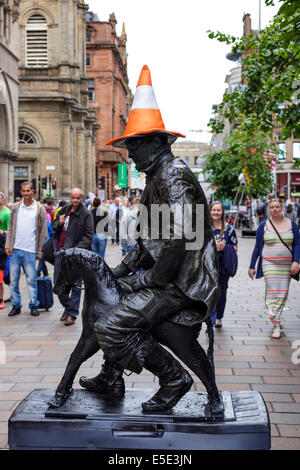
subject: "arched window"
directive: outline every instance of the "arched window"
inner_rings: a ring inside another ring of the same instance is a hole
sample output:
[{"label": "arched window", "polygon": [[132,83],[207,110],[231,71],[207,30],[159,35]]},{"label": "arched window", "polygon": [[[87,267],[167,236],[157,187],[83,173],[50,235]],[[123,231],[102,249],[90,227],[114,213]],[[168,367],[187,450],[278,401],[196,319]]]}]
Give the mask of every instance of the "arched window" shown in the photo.
[{"label": "arched window", "polygon": [[43,15],[35,14],[30,16],[26,24],[26,67],[48,67],[48,34],[47,22]]},{"label": "arched window", "polygon": [[37,144],[37,142],[35,138],[31,133],[26,130],[19,129],[18,139],[18,143],[21,144]]}]

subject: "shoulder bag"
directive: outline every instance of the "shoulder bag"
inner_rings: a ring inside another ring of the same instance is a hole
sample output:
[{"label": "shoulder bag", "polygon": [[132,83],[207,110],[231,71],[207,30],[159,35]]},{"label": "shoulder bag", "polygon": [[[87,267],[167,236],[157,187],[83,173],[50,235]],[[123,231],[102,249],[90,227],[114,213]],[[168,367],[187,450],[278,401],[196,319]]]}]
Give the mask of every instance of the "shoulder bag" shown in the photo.
[{"label": "shoulder bag", "polygon": [[[224,251],[223,260],[224,265],[230,277],[234,277],[237,271],[238,265],[238,260],[237,253],[234,247],[234,245],[226,243]],[[230,236],[233,230],[233,226],[230,232],[229,235]]]}]

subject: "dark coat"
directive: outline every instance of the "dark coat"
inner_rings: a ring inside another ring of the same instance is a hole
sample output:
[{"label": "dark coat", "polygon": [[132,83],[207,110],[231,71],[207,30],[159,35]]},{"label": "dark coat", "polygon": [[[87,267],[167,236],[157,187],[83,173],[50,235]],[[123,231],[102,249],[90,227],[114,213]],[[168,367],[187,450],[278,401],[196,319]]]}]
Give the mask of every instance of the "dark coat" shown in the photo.
[{"label": "dark coat", "polygon": [[[216,246],[211,227],[208,207],[205,195],[194,174],[181,159],[174,157],[171,152],[159,158],[152,169],[147,175],[146,186],[141,201],[147,209],[149,217],[151,204],[165,204],[171,207],[189,205],[195,216],[196,210],[196,205],[203,205],[203,216],[201,220],[201,227],[204,237],[204,244],[198,249],[186,249],[186,238],[176,239],[171,226],[171,239],[167,240],[161,239],[161,228],[159,232],[160,238],[155,240],[151,239],[151,223],[147,224],[149,228],[148,238],[143,233],[139,239],[136,248],[129,253],[122,262],[133,272],[142,267],[147,269],[151,268],[151,278],[150,285],[166,286],[170,282],[174,283],[188,298],[198,303],[200,316],[207,318],[214,307],[219,295],[218,280],[218,263]],[[142,210],[138,221],[142,219]]]},{"label": "dark coat", "polygon": [[4,234],[0,234],[0,270],[5,270],[7,258],[7,256],[5,253],[5,249],[6,235]]},{"label": "dark coat", "polygon": [[[66,249],[71,248],[75,248],[75,247],[89,250],[93,241],[94,226],[93,219],[91,212],[82,204],[80,204],[79,208],[75,211],[71,213],[68,227],[64,247]],[[67,215],[72,206],[68,204],[60,210],[58,214],[56,219],[52,223],[52,228],[56,233],[53,244],[55,251],[57,248],[57,242],[59,234],[63,228],[59,224],[59,216],[63,215]]]}]

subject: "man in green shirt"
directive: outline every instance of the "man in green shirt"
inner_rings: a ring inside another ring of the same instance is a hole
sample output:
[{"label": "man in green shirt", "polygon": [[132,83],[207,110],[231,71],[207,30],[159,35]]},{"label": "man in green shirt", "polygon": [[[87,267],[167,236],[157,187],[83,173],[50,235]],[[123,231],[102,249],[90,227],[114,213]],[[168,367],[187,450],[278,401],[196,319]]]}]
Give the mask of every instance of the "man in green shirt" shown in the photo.
[{"label": "man in green shirt", "polygon": [[5,206],[5,196],[3,192],[0,192],[0,219],[2,222],[1,226],[1,230],[6,232],[8,227],[10,215],[11,211]]},{"label": "man in green shirt", "polygon": [[6,232],[8,228],[9,220],[11,211],[5,206],[5,196],[3,192],[0,192],[0,309],[3,309],[5,306],[3,299],[4,290],[3,285],[4,271],[5,269],[7,256],[6,256],[4,251],[5,245],[5,238]]}]

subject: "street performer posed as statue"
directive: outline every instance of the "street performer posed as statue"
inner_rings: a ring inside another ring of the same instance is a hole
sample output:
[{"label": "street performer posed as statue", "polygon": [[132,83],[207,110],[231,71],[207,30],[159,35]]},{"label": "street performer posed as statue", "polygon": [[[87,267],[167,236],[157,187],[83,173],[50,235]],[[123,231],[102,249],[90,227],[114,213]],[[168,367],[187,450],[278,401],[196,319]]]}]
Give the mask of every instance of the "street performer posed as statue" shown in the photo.
[{"label": "street performer posed as statue", "polygon": [[[95,322],[94,331],[106,359],[101,373],[92,380],[82,376],[79,383],[86,389],[95,390],[96,384],[107,380],[108,385],[122,384],[122,374],[124,369],[140,374],[144,367],[159,379],[160,388],[154,396],[142,405],[144,412],[158,412],[171,409],[191,388],[193,381],[190,375],[181,365],[154,337],[152,330],[167,321],[197,328],[204,321],[208,319],[219,297],[217,256],[214,239],[210,225],[208,209],[205,195],[195,176],[183,161],[172,154],[170,145],[182,134],[166,130],[153,92],[149,67],[143,66],[124,136],[111,140],[106,144],[127,149],[138,171],[146,173],[146,185],[142,196],[136,231],[138,235],[136,246],[113,271],[125,293],[120,302],[105,313]],[[215,382],[211,387],[205,383],[210,398],[220,401]],[[169,230],[165,230],[163,208],[169,208]],[[173,341],[185,341],[183,334]]]}]

